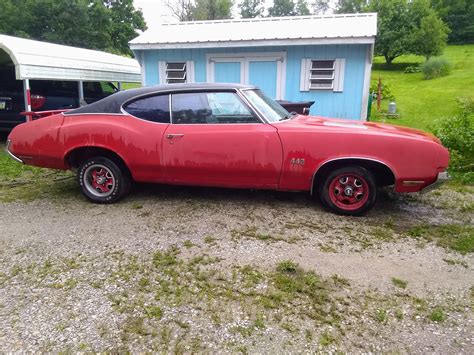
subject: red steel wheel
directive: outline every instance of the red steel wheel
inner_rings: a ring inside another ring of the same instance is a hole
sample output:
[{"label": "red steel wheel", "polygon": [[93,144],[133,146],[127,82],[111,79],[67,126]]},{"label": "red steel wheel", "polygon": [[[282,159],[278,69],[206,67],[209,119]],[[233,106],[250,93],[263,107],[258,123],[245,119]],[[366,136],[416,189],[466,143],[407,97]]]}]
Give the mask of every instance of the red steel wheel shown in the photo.
[{"label": "red steel wheel", "polygon": [[360,215],[368,211],[374,204],[376,199],[377,189],[372,173],[364,168],[356,166],[350,166],[335,170],[327,175],[320,187],[319,191],[322,204],[327,208],[337,213],[345,215]]},{"label": "red steel wheel", "polygon": [[86,160],[80,164],[77,174],[77,179],[83,193],[89,200],[98,203],[112,203],[118,201],[127,194],[130,187],[130,178],[126,170],[120,167],[120,164],[106,157],[98,156]]}]

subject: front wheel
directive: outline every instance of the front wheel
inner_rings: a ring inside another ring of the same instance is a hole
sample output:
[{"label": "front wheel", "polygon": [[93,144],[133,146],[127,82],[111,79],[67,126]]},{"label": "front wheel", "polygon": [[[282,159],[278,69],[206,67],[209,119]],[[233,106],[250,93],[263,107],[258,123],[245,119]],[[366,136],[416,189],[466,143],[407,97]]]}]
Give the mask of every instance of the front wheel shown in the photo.
[{"label": "front wheel", "polygon": [[126,195],[130,187],[130,179],[126,171],[120,168],[119,165],[109,158],[99,156],[88,159],[81,163],[77,172],[77,179],[83,193],[89,200],[98,203],[114,203]]},{"label": "front wheel", "polygon": [[327,174],[319,188],[319,194],[321,202],[323,206],[341,215],[362,215],[372,208],[375,203],[377,195],[377,188],[373,174],[365,168],[356,166],[348,166],[333,171]]}]

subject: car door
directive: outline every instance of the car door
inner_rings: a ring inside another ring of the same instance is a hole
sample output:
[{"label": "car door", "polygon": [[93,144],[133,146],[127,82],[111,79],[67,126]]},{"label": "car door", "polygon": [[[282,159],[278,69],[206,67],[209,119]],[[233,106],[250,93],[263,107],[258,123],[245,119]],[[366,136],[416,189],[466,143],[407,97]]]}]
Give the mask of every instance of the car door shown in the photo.
[{"label": "car door", "polygon": [[163,161],[168,181],[172,183],[247,188],[277,188],[282,164],[282,151],[281,142],[276,129],[269,124],[263,123],[258,117],[244,102],[236,92],[223,91],[177,93],[172,95],[172,124],[167,128],[163,140]]}]

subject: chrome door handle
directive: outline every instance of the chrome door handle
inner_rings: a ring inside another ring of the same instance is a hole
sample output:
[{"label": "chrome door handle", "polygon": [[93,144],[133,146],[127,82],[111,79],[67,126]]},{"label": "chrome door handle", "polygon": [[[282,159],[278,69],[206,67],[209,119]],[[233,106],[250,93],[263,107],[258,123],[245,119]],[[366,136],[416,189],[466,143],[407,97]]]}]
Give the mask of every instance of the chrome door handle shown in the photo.
[{"label": "chrome door handle", "polygon": [[182,137],[185,135],[183,134],[168,134],[167,133],[166,138],[170,139]]}]

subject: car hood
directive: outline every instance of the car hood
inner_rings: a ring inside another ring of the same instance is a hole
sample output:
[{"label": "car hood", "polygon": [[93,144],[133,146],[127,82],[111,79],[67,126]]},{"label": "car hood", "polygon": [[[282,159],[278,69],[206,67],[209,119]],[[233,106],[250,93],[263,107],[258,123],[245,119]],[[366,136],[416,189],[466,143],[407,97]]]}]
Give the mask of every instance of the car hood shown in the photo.
[{"label": "car hood", "polygon": [[298,126],[307,128],[310,127],[327,128],[344,131],[351,131],[359,133],[362,131],[366,131],[371,134],[378,134],[394,136],[402,136],[432,141],[441,144],[440,140],[432,134],[419,130],[411,128],[374,122],[366,122],[353,120],[333,119],[316,116],[306,116],[300,115],[290,121],[282,121]]}]

